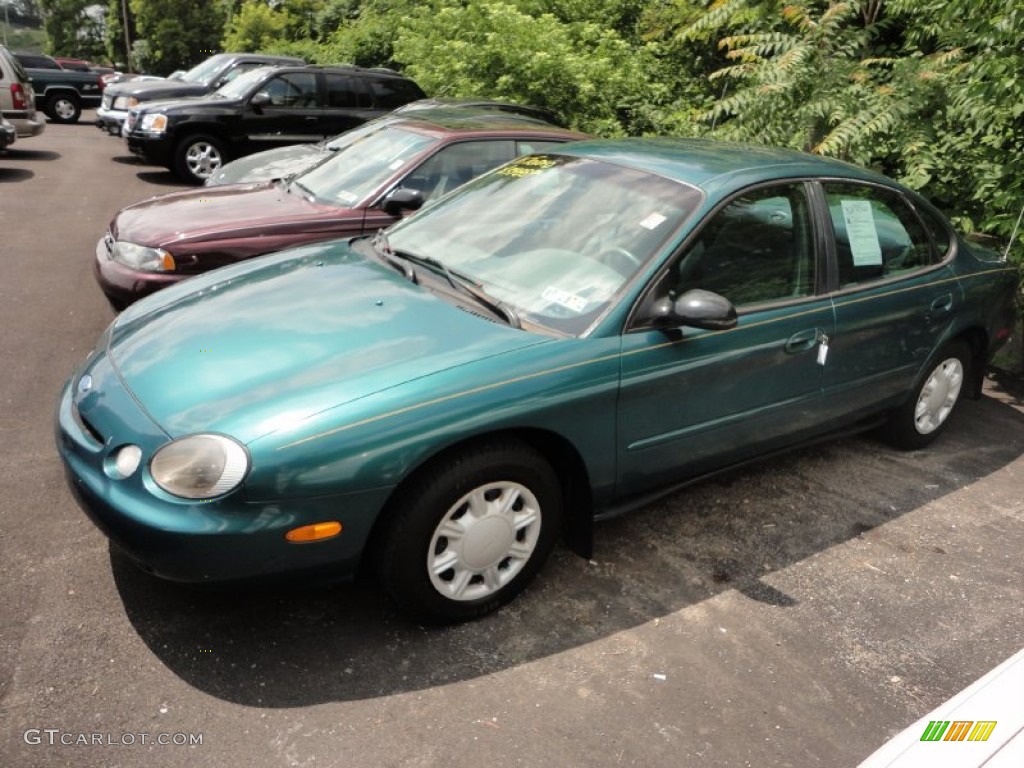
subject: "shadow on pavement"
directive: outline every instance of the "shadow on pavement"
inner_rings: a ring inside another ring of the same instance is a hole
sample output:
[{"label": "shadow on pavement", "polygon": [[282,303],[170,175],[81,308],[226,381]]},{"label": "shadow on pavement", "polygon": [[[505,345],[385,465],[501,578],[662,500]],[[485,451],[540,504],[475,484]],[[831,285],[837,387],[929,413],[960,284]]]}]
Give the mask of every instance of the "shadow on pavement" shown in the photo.
[{"label": "shadow on pavement", "polygon": [[[783,611],[798,601],[762,581],[770,574],[858,536],[989,475],[1024,454],[1024,414],[990,397],[964,403],[945,435],[926,451],[899,453],[866,436],[827,443],[700,483],[635,513],[597,526],[593,562],[559,549],[530,589],[498,613],[473,623],[450,627],[423,627],[396,611],[374,585],[211,590],[184,587],[152,579],[112,550],[113,575],[130,622],[154,654],[177,675],[197,689],[226,700],[255,707],[289,707],[379,697],[443,685],[495,673],[588,644],[692,606],[729,589]],[[944,550],[921,547],[921,557],[942,557]]]},{"label": "shadow on pavement", "polygon": [[150,171],[137,173],[136,175],[140,180],[157,185],[174,187],[178,189],[190,188],[186,185],[171,172],[166,171]]},{"label": "shadow on pavement", "polygon": [[128,154],[130,155],[122,155],[114,156],[110,159],[118,163],[128,165],[143,165],[142,161],[134,155]]},{"label": "shadow on pavement", "polygon": [[18,182],[26,180],[31,178],[35,175],[33,171],[25,169],[15,168],[7,168],[0,166],[0,183]]},{"label": "shadow on pavement", "polygon": [[58,152],[47,150],[26,150],[14,147],[7,149],[8,155],[8,159],[20,161],[51,161],[59,159],[62,155]]}]

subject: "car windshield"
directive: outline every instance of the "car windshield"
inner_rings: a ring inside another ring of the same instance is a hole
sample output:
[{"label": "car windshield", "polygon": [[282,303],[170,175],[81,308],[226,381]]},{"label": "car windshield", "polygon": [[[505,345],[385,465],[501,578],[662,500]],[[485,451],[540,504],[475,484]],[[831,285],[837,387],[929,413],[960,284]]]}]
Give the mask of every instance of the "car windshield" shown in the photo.
[{"label": "car windshield", "polygon": [[260,67],[244,73],[222,86],[211,94],[212,98],[235,99],[242,98],[254,87],[260,83],[273,68],[267,67]]},{"label": "car windshield", "polygon": [[305,192],[311,194],[320,201],[350,208],[376,190],[382,183],[439,140],[435,137],[399,128],[383,125],[365,133],[330,157],[295,179],[293,183]]},{"label": "car windshield", "polygon": [[602,316],[625,285],[662,247],[699,205],[702,194],[695,188],[646,172],[589,159],[548,154],[523,157],[492,172],[388,230],[389,247],[395,252],[435,259],[473,280],[484,291],[515,309],[523,320],[568,334],[583,334]]},{"label": "car windshield", "polygon": [[215,76],[223,67],[225,57],[221,56],[213,56],[192,68],[183,74],[180,79],[185,82],[206,84],[212,82]]}]

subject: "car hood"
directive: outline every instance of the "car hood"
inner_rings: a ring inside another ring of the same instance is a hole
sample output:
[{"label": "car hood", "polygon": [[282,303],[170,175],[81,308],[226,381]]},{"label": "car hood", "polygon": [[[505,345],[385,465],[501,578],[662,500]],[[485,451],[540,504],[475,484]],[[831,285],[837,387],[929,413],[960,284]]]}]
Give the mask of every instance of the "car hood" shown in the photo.
[{"label": "car hood", "polygon": [[238,159],[229,163],[213,176],[207,185],[214,186],[228,184],[260,182],[281,179],[304,170],[328,156],[330,150],[325,150],[321,144],[299,144],[265,151]]},{"label": "car hood", "polygon": [[200,83],[190,83],[168,80],[154,80],[152,81],[129,81],[109,86],[109,91],[117,96],[128,96],[137,98],[141,101],[150,101],[158,99],[168,99],[192,96],[200,96],[206,94],[209,89],[207,85]]},{"label": "car hood", "polygon": [[[266,183],[205,188],[168,194],[149,199],[123,209],[111,223],[111,232],[115,239],[146,246],[166,248],[174,252],[174,246],[218,239],[238,239],[267,233],[274,227],[311,221],[329,216],[334,220],[345,217],[346,209],[312,202],[302,194],[288,191],[283,185]],[[361,212],[352,211],[350,215],[361,217]]]},{"label": "car hood", "polygon": [[279,253],[215,271],[178,284],[133,305],[120,316],[112,329],[108,351],[124,382],[151,418],[172,437],[207,431],[229,434],[246,443],[281,429],[290,429],[324,411],[446,370],[550,341],[545,337],[505,326],[459,309],[374,260],[363,258],[346,244],[335,242]]}]

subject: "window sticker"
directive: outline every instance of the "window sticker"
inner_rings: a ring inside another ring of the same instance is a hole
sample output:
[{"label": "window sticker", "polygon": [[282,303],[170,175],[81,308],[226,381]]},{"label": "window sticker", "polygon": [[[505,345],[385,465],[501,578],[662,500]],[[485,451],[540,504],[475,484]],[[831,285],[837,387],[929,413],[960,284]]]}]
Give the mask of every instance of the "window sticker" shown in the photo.
[{"label": "window sticker", "polygon": [[388,167],[392,171],[400,168],[405,162],[400,158],[390,163]]},{"label": "window sticker", "polygon": [[658,213],[652,213],[640,222],[640,226],[652,231],[665,221],[666,221],[666,217]]},{"label": "window sticker", "polygon": [[867,200],[842,200],[841,205],[854,266],[877,266],[882,265],[882,255],[872,210],[871,202]]},{"label": "window sticker", "polygon": [[356,202],[358,196],[348,191],[339,191],[336,196],[341,202],[350,204]]},{"label": "window sticker", "polygon": [[542,293],[543,298],[578,313],[582,312],[588,303],[587,299],[552,286],[548,286]]},{"label": "window sticker", "polygon": [[547,157],[537,156],[526,156],[512,162],[499,169],[497,173],[505,176],[520,177],[531,175],[556,165],[556,161]]}]

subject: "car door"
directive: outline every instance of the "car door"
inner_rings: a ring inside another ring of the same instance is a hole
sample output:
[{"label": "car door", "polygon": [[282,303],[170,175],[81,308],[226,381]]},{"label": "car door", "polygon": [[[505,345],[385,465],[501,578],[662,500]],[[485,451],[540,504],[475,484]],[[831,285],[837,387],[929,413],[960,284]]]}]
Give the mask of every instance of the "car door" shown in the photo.
[{"label": "car door", "polygon": [[317,141],[324,138],[321,122],[322,112],[318,76],[314,71],[280,72],[271,76],[255,89],[243,117],[243,126],[252,151],[256,151],[299,143]]},{"label": "car door", "polygon": [[379,114],[379,110],[374,110],[371,95],[362,79],[351,74],[324,73],[325,95],[325,106],[322,118],[322,124],[326,136],[334,136],[361,125]]},{"label": "car door", "polygon": [[631,325],[623,336],[618,426],[619,494],[627,496],[754,456],[815,433],[821,414],[822,346],[833,331],[833,308],[824,291],[820,228],[815,222],[809,184],[797,181],[745,190],[708,217],[646,294],[642,306],[665,296],[674,299],[692,289],[706,289],[730,299],[739,313],[735,329],[723,331]]},{"label": "car door", "polygon": [[824,387],[828,411],[836,417],[866,413],[902,397],[911,387],[925,362],[946,336],[964,296],[949,265],[942,263],[948,240],[940,251],[920,216],[900,193],[878,185],[845,181],[825,181],[822,186],[829,213],[831,247],[837,274],[834,298],[836,325],[829,362],[824,371]]}]

